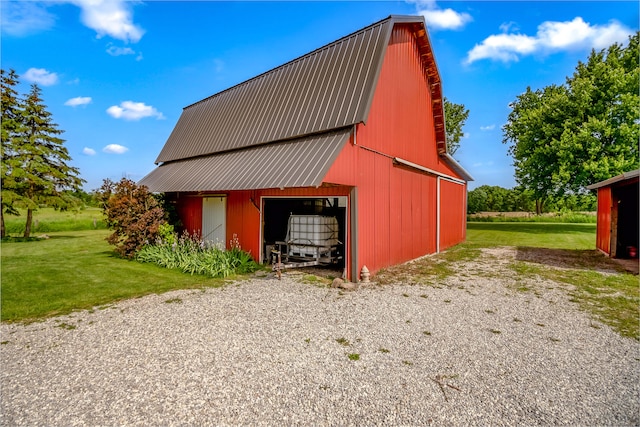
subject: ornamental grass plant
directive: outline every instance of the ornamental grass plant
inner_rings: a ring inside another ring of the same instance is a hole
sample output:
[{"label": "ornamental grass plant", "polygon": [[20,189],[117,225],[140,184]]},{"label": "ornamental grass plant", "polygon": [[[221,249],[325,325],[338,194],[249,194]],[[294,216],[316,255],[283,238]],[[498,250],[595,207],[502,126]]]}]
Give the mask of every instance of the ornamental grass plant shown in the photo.
[{"label": "ornamental grass plant", "polygon": [[171,226],[163,226],[155,243],[146,245],[137,253],[136,258],[139,262],[154,263],[162,267],[170,269],[177,269],[192,275],[201,275],[214,278],[225,278],[235,274],[244,274],[253,272],[261,267],[252,258],[250,254],[242,250],[236,235],[230,242],[230,249],[226,250],[218,243],[207,242],[194,235],[190,235],[187,231],[178,237]]}]

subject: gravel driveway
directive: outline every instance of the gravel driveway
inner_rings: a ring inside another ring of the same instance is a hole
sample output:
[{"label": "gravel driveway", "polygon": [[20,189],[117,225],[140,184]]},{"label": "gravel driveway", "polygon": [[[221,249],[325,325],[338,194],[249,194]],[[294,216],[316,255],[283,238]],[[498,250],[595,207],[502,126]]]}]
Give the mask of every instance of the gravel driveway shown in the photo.
[{"label": "gravel driveway", "polygon": [[577,309],[552,283],[536,283],[537,294],[512,291],[514,278],[500,273],[498,279],[460,274],[434,286],[414,285],[370,286],[351,293],[302,282],[299,276],[285,275],[281,281],[266,278],[234,283],[218,289],[179,291],[120,302],[112,306],[26,325],[1,324],[1,425],[23,425],[359,425],[638,425],[640,421],[640,343],[623,337]]}]

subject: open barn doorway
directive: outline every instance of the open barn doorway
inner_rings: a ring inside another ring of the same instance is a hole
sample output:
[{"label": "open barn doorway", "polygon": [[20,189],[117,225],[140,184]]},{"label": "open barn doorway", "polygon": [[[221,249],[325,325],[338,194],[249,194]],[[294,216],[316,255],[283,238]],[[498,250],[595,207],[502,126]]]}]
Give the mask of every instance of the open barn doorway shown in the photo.
[{"label": "open barn doorway", "polygon": [[612,188],[613,197],[613,204],[611,216],[612,225],[611,240],[612,256],[618,258],[636,258],[638,253],[640,228],[639,223],[639,190],[638,182]]},{"label": "open barn doorway", "polygon": [[[266,263],[270,262],[271,249],[275,246],[277,241],[285,241],[289,230],[290,217],[307,216],[311,218],[315,216],[322,217],[329,217],[320,222],[334,222],[329,218],[335,218],[337,226],[336,262],[326,267],[332,269],[339,270],[344,274],[346,259],[347,238],[348,234],[347,227],[347,211],[348,197],[344,196],[336,197],[308,197],[284,198],[276,197],[262,198],[262,261]],[[324,230],[324,225],[319,229]],[[320,236],[323,238],[328,236]]]}]

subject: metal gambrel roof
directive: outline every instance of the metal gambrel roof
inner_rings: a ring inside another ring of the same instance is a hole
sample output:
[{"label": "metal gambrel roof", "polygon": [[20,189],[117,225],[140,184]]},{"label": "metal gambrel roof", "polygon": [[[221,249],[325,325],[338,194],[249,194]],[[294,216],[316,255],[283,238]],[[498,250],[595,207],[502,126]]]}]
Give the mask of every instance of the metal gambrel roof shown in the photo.
[{"label": "metal gambrel roof", "polygon": [[249,190],[265,188],[278,188],[320,186],[325,175],[348,140],[351,133],[351,128],[344,128],[331,132],[308,136],[297,139],[251,147],[245,149],[166,163],[157,168],[141,180],[138,184],[147,186],[151,192],[185,192],[208,191]]},{"label": "metal gambrel roof", "polygon": [[380,71],[393,26],[397,24],[410,25],[417,37],[421,57],[431,87],[438,153],[446,153],[444,114],[440,79],[428,38],[424,18],[420,16],[391,16],[276,68],[212,96],[186,107],[156,161],[160,163],[208,155],[320,133],[366,121]]}]

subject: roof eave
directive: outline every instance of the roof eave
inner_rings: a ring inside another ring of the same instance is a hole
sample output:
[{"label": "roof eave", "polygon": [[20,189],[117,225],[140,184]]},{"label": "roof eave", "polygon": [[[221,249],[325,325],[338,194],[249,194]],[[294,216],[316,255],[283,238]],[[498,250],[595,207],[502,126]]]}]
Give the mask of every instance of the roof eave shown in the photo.
[{"label": "roof eave", "polygon": [[600,188],[615,184],[619,182],[638,177],[640,176],[640,169],[629,171],[621,174],[600,182],[585,187],[590,190],[594,190]]}]

